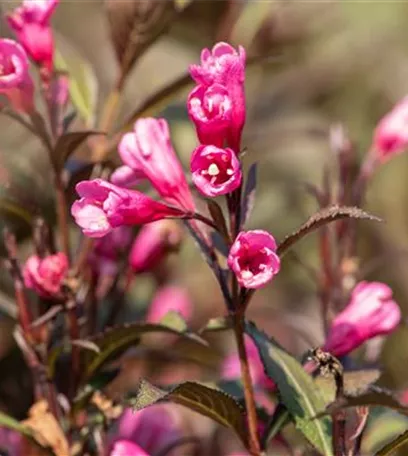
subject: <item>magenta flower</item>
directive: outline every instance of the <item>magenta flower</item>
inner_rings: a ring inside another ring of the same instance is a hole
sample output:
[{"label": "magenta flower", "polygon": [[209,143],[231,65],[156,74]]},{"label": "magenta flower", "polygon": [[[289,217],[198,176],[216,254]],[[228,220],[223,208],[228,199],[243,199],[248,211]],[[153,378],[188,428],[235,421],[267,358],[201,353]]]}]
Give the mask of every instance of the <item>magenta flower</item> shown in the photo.
[{"label": "magenta flower", "polygon": [[57,296],[60,294],[61,286],[68,270],[68,261],[66,255],[61,252],[41,258],[37,255],[33,255],[28,258],[24,266],[23,271],[24,284],[27,288],[32,289],[40,296],[44,298],[52,298]]},{"label": "magenta flower", "polygon": [[[275,384],[265,373],[264,368],[259,353],[255,344],[249,336],[245,336],[245,345],[250,368],[250,372],[253,383],[255,386],[271,390],[275,390]],[[241,378],[241,371],[238,353],[235,352],[226,357],[222,365],[221,374],[223,379],[228,380],[236,380]]]},{"label": "magenta flower", "polygon": [[7,16],[8,23],[17,35],[19,41],[31,58],[38,64],[44,67],[48,70],[52,70],[53,64],[54,40],[50,23],[51,16],[60,0],[23,0],[23,4],[11,14]]},{"label": "magenta flower", "polygon": [[6,452],[7,456],[19,456],[22,454],[24,454],[23,441],[22,435],[17,432],[4,427],[0,427],[0,453]]},{"label": "magenta flower", "polygon": [[173,221],[165,220],[161,220],[156,222],[148,224],[142,227],[132,246],[129,258],[129,264],[134,273],[142,273],[151,271],[160,264],[168,253],[177,249],[182,241],[182,232],[178,225]]},{"label": "magenta flower", "polygon": [[119,440],[114,444],[109,456],[150,456],[136,444],[130,441],[126,440]]},{"label": "magenta flower", "polygon": [[242,287],[255,289],[263,286],[273,278],[280,271],[280,261],[279,257],[276,253],[276,242],[272,235],[265,231],[261,230],[252,230],[254,231],[240,232],[230,250],[228,258],[228,264],[235,274],[239,283]]},{"label": "magenta flower", "polygon": [[6,39],[0,39],[0,94],[5,95],[14,110],[22,112],[29,112],[33,110],[33,93],[34,89],[32,80],[29,74],[28,58],[24,50],[19,44],[12,40]]},{"label": "magenta flower", "polygon": [[156,293],[149,308],[146,320],[152,323],[158,323],[168,312],[173,311],[177,312],[186,320],[190,320],[192,313],[192,303],[189,295],[185,288],[179,286],[169,285],[160,288]]},{"label": "magenta flower", "polygon": [[229,135],[229,131],[232,125],[232,118],[233,102],[229,95],[227,88],[219,84],[215,84],[208,87],[200,85],[193,89],[188,98],[187,103],[188,112],[191,119],[195,124],[197,133],[200,143],[205,144],[211,144],[222,148]]},{"label": "magenta flower", "polygon": [[202,194],[209,197],[213,197],[230,193],[236,189],[241,185],[242,175],[240,163],[235,154],[230,148],[222,149],[215,146],[204,146],[202,145],[197,147],[193,153],[191,161],[191,166],[192,178],[194,183]]},{"label": "magenta flower", "polygon": [[349,303],[342,312],[338,314],[332,323],[326,342],[323,349],[330,352],[337,356],[343,356],[358,347],[370,338],[391,333],[398,325],[401,318],[401,314],[399,306],[392,298],[392,290],[385,284],[378,282],[368,282],[362,281],[353,290]]},{"label": "magenta flower", "polygon": [[76,187],[77,192],[81,198],[72,205],[71,212],[76,222],[87,236],[94,237],[101,237],[107,234],[114,228],[124,225],[132,225],[143,224],[170,217],[183,217],[187,214],[179,209],[168,206],[149,197],[138,191],[123,189],[101,179],[95,179],[93,180],[80,182]]},{"label": "magenta flower", "polygon": [[191,193],[187,183],[183,169],[179,160],[176,155],[171,143],[169,128],[166,119],[145,118],[137,120],[134,126],[134,132],[125,134],[122,139],[119,145],[119,153],[124,164],[137,171],[142,172],[155,188],[162,198],[171,204],[178,206],[190,212],[194,212],[195,208]]},{"label": "magenta flower", "polygon": [[190,73],[193,79],[199,84],[208,86],[214,83],[218,83],[225,85],[231,82],[243,84],[245,77],[245,62],[246,58],[245,49],[240,45],[237,52],[230,44],[223,42],[219,42],[214,46],[212,50],[204,49],[201,54],[201,65],[190,65]]},{"label": "magenta flower", "polygon": [[133,169],[128,166],[124,165],[119,167],[112,173],[110,177],[110,181],[115,185],[128,188],[138,185],[141,182],[146,179],[145,175],[142,171]]}]

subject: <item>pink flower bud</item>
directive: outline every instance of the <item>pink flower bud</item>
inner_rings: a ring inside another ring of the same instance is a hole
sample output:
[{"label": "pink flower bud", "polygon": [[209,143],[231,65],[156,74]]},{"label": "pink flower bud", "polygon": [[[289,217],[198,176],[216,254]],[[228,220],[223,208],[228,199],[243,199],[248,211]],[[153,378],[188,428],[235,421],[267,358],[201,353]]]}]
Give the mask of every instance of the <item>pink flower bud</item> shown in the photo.
[{"label": "pink flower bud", "polygon": [[24,50],[19,44],[12,40],[6,39],[0,39],[0,93],[6,96],[14,110],[22,112],[29,112],[33,110],[33,93],[34,89],[32,80],[29,74],[28,61],[27,56]]},{"label": "pink flower bud", "polygon": [[343,311],[336,316],[332,323],[326,342],[323,349],[330,352],[337,356],[342,356],[350,352],[362,344],[369,339],[377,336],[391,333],[399,323],[401,318],[401,314],[399,306],[392,298],[392,290],[385,284],[378,282],[368,282],[362,281],[354,289],[349,303]]},{"label": "pink flower bud", "polygon": [[373,146],[378,160],[382,162],[403,151],[408,147],[408,95],[396,105],[378,124],[374,133]]},{"label": "pink flower bud", "polygon": [[128,166],[124,165],[119,167],[112,173],[110,177],[110,181],[115,185],[128,188],[135,186],[146,178],[142,171],[133,169]]},{"label": "pink flower bud", "polygon": [[182,241],[182,232],[178,224],[170,220],[163,220],[145,225],[141,229],[133,244],[129,257],[129,263],[132,269],[136,273],[141,273],[153,270],[157,265],[161,263],[164,258],[168,253],[177,249]]},{"label": "pink flower bud", "polygon": [[192,313],[192,303],[189,295],[184,288],[177,286],[172,286],[165,286],[159,289],[155,295],[150,306],[146,319],[149,322],[154,323],[158,323],[168,312],[173,311],[177,312],[186,320],[190,320]]},{"label": "pink flower bud", "polygon": [[200,85],[193,89],[188,98],[187,105],[189,115],[196,127],[197,133],[200,143],[205,144],[213,144],[222,148],[229,135],[229,131],[232,124],[232,118],[233,102],[226,87],[219,84],[215,84],[208,87]]},{"label": "pink flower bud", "polygon": [[280,261],[279,256],[275,253],[277,248],[275,240],[272,235],[265,231],[261,230],[252,230],[254,231],[240,232],[230,250],[228,258],[228,264],[235,274],[239,283],[242,287],[255,289],[261,287],[271,280],[280,270]]},{"label": "pink flower bud", "polygon": [[242,175],[240,163],[235,154],[230,148],[222,149],[215,146],[204,146],[202,145],[197,147],[193,153],[191,161],[191,166],[192,178],[194,183],[202,194],[209,197],[213,197],[230,193],[236,189],[241,185]]},{"label": "pink flower bud", "polygon": [[[265,373],[261,359],[255,344],[249,336],[245,336],[245,345],[250,368],[251,377],[254,385],[258,387],[263,387],[267,389],[275,389],[275,384]],[[242,375],[241,374],[240,362],[238,354],[235,352],[226,357],[222,365],[221,375],[223,379],[232,380],[240,379]]]},{"label": "pink flower bud", "polygon": [[182,419],[178,409],[172,404],[157,404],[134,413],[131,409],[126,409],[119,421],[119,425],[116,439],[125,439],[137,443],[146,452],[153,455],[158,454],[183,436],[182,427]]},{"label": "pink flower bud", "polygon": [[93,180],[80,182],[76,187],[77,192],[81,198],[72,205],[71,212],[76,222],[87,236],[94,237],[101,237],[107,234],[114,228],[123,225],[131,225],[144,224],[169,217],[182,217],[186,214],[179,209],[170,207],[160,202],[154,200],[140,192],[132,190],[123,189],[101,179],[95,179]]},{"label": "pink flower bud", "polygon": [[145,176],[155,188],[162,198],[171,204],[181,207],[186,210],[193,212],[195,208],[191,193],[187,183],[183,169],[179,160],[176,155],[171,143],[169,128],[166,119],[145,118],[137,120],[134,126],[134,132],[125,134],[122,139],[119,145],[119,153],[124,164],[135,170],[143,172]]},{"label": "pink flower bud", "polygon": [[44,298],[52,298],[57,296],[60,292],[61,286],[68,270],[68,262],[65,254],[61,252],[41,258],[36,255],[33,255],[28,258],[24,266],[23,271],[24,284],[27,288],[32,289],[40,296]]},{"label": "pink flower bud", "polygon": [[243,85],[245,77],[245,62],[246,58],[245,49],[240,45],[237,52],[230,44],[223,42],[219,42],[214,46],[212,50],[204,49],[201,54],[201,65],[190,65],[190,73],[193,79],[199,84],[208,86],[214,83],[218,83],[226,85],[230,82],[237,82]]},{"label": "pink flower bud", "polygon": [[34,61],[48,70],[52,70],[53,64],[54,40],[50,23],[51,16],[60,0],[24,0],[22,6],[14,10],[13,13],[7,16],[8,23],[17,35],[19,41],[29,55]]},{"label": "pink flower bud", "polygon": [[130,441],[126,440],[119,440],[114,444],[109,456],[150,456],[136,444]]}]

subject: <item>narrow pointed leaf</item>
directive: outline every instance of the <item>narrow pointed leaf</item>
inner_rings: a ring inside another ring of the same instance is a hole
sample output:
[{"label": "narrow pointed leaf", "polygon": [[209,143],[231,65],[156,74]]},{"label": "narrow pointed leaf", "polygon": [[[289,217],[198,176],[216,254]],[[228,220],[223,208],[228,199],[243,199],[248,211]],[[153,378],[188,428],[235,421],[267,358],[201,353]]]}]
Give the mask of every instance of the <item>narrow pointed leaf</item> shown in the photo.
[{"label": "narrow pointed leaf", "polygon": [[225,218],[223,212],[221,208],[216,201],[212,200],[207,200],[207,206],[212,219],[217,227],[221,235],[226,239],[228,239],[229,235],[228,234],[228,230]]},{"label": "narrow pointed leaf", "polygon": [[291,417],[289,412],[286,407],[282,404],[278,404],[272,416],[267,424],[266,428],[261,438],[261,445],[264,450],[266,450],[270,441],[280,432],[285,425],[291,422]]},{"label": "narrow pointed leaf", "polygon": [[401,434],[395,439],[387,444],[374,455],[377,456],[389,456],[393,454],[397,451],[397,449],[406,444],[408,444],[408,430]]},{"label": "narrow pointed leaf", "polygon": [[251,214],[254,207],[255,201],[255,197],[257,182],[257,163],[253,163],[249,169],[247,176],[246,181],[242,202],[241,217],[241,227],[243,227],[249,218]]},{"label": "narrow pointed leaf", "polygon": [[245,414],[243,410],[235,400],[227,394],[219,390],[211,388],[207,386],[192,382],[185,382],[173,388],[169,391],[165,391],[158,388],[145,381],[142,381],[136,396],[129,398],[128,403],[137,410],[139,410],[161,401],[168,401],[182,405],[203,415],[234,431],[246,445],[246,433]]},{"label": "narrow pointed leaf", "polygon": [[331,420],[326,416],[319,419],[312,419],[325,409],[325,403],[311,377],[294,357],[283,349],[277,342],[271,340],[252,323],[246,323],[246,333],[252,338],[258,349],[267,375],[276,383],[281,400],[289,412],[296,426],[300,430],[313,446],[326,456],[332,456],[331,431]]}]

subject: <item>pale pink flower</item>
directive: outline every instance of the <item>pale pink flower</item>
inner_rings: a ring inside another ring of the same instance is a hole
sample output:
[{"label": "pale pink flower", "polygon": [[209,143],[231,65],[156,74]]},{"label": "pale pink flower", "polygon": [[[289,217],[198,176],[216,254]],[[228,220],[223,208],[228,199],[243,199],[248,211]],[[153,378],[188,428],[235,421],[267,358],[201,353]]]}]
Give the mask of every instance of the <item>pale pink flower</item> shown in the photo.
[{"label": "pale pink flower", "polygon": [[236,189],[241,185],[242,175],[240,163],[235,154],[230,148],[222,149],[215,146],[204,146],[202,145],[197,147],[193,153],[191,160],[191,166],[192,178],[194,183],[202,194],[209,197],[213,197],[230,193]]},{"label": "pale pink flower", "polygon": [[29,74],[29,66],[27,56],[23,48],[15,41],[8,39],[0,39],[0,94],[5,95],[14,110],[22,112],[29,112],[33,110],[33,93],[34,89],[32,80]]},{"label": "pale pink flower", "polygon": [[[256,386],[274,390],[275,386],[274,382],[266,375],[259,353],[255,344],[249,336],[245,336],[245,344],[250,370],[251,377],[254,385]],[[241,378],[241,370],[239,357],[237,352],[234,352],[226,357],[222,365],[221,372],[222,378],[226,380],[236,380]]]},{"label": "pale pink flower", "polygon": [[23,268],[23,273],[24,283],[26,287],[32,289],[40,296],[44,298],[52,298],[58,296],[61,290],[61,286],[68,270],[68,261],[66,255],[59,251],[58,253],[41,258],[37,255],[33,255],[28,258]]},{"label": "pale pink flower", "polygon": [[323,349],[332,353],[336,356],[343,356],[358,347],[370,338],[391,333],[396,328],[400,321],[401,317],[401,312],[397,303],[393,300],[391,288],[384,284],[379,282],[368,282],[362,281],[354,289],[351,296],[350,301],[343,311],[338,314],[332,323]]},{"label": "pale pink flower", "polygon": [[201,144],[213,145],[223,147],[229,136],[229,132],[232,126],[232,120],[233,102],[226,87],[219,84],[215,84],[208,87],[200,85],[193,89],[188,98],[187,103],[187,107],[189,115],[196,127],[197,135]]},{"label": "pale pink flower", "polygon": [[109,456],[149,456],[149,454],[147,453],[136,444],[130,441],[126,440],[118,440],[113,446]]},{"label": "pale pink flower", "polygon": [[148,223],[170,217],[184,217],[185,213],[179,209],[170,207],[149,197],[138,191],[123,189],[101,179],[95,179],[93,180],[80,182],[76,187],[77,192],[81,198],[74,203],[71,209],[71,212],[76,222],[82,229],[85,234],[91,237],[101,237],[110,232],[113,228],[125,225],[135,225]]},{"label": "pale pink flower", "polygon": [[128,188],[133,187],[137,185],[147,178],[142,171],[133,169],[128,166],[124,165],[115,169],[115,170],[110,177],[110,181],[115,185]]},{"label": "pale pink flower", "polygon": [[157,323],[170,311],[174,311],[180,314],[184,320],[190,320],[192,313],[192,304],[191,299],[186,289],[182,287],[173,285],[168,285],[160,288],[156,293],[149,307],[146,319],[148,322]]},{"label": "pale pink flower", "polygon": [[24,0],[22,5],[14,10],[12,14],[8,15],[7,18],[9,24],[16,34],[19,41],[25,49],[29,56],[37,63],[50,71],[53,66],[54,40],[50,22],[51,17],[60,0]]},{"label": "pale pink flower", "polygon": [[279,257],[276,253],[276,242],[272,235],[265,231],[261,230],[252,230],[254,231],[240,232],[230,250],[228,258],[228,264],[235,274],[239,283],[242,287],[255,289],[263,286],[273,278],[280,271],[280,261]]},{"label": "pale pink flower", "polygon": [[166,119],[143,118],[136,121],[134,125],[134,131],[123,136],[119,146],[119,153],[124,164],[135,170],[142,172],[155,188],[162,198],[171,204],[178,206],[190,212],[194,212],[195,208],[191,193],[182,167],[180,162],[176,155],[171,142],[169,128]]},{"label": "pale pink flower", "polygon": [[400,101],[388,114],[384,116],[378,124],[374,133],[373,144],[374,151],[378,160],[382,162],[405,150],[408,146],[408,96]]},{"label": "pale pink flower", "polygon": [[129,264],[134,273],[143,273],[153,270],[165,257],[169,252],[174,251],[179,247],[183,237],[182,232],[178,224],[170,220],[162,220],[145,225],[142,227],[133,244],[129,257]]}]

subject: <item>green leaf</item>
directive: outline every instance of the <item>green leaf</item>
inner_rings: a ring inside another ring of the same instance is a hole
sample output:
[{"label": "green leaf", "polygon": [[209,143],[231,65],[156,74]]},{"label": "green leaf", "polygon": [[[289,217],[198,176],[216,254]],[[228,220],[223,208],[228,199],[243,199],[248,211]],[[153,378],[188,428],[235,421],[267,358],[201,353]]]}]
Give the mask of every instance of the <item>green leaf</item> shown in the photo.
[{"label": "green leaf", "polygon": [[395,439],[391,442],[386,445],[381,449],[377,452],[375,456],[388,456],[394,453],[397,449],[406,444],[408,444],[408,430],[405,431],[405,432],[401,434]]},{"label": "green leaf", "polygon": [[217,332],[232,329],[233,325],[232,320],[230,316],[224,316],[222,317],[218,317],[210,319],[205,326],[201,328],[198,332],[201,334],[209,332]]},{"label": "green leaf", "polygon": [[315,447],[326,456],[332,455],[331,432],[331,421],[327,416],[317,419],[312,419],[325,409],[325,403],[311,377],[299,362],[276,342],[271,340],[252,323],[246,323],[246,333],[252,338],[258,349],[267,375],[276,383],[282,403],[286,406],[296,426]]},{"label": "green leaf", "polygon": [[291,421],[291,417],[289,412],[283,404],[279,403],[276,408],[267,425],[264,431],[261,439],[261,443],[262,449],[267,449],[269,442],[280,432],[283,427]]},{"label": "green leaf", "polygon": [[97,80],[92,67],[86,59],[68,42],[59,35],[57,37],[57,48],[55,54],[55,65],[57,71],[66,71],[69,75],[69,89],[71,100],[80,115],[84,120],[87,126],[92,126],[95,111],[97,88]]},{"label": "green leaf", "polygon": [[201,414],[234,431],[246,446],[246,424],[245,413],[238,403],[229,395],[219,390],[208,387],[198,383],[190,382],[183,383],[173,388],[169,391],[165,391],[158,388],[143,380],[135,397],[128,398],[128,403],[137,410],[139,410],[161,401],[168,401],[182,405]]},{"label": "green leaf", "polygon": [[363,219],[377,221],[382,221],[381,219],[362,210],[356,207],[345,207],[334,205],[329,207],[325,208],[311,216],[300,228],[285,238],[278,246],[277,253],[281,256],[291,247],[297,242],[305,237],[305,236],[319,228],[329,223],[346,218],[353,219]]}]

